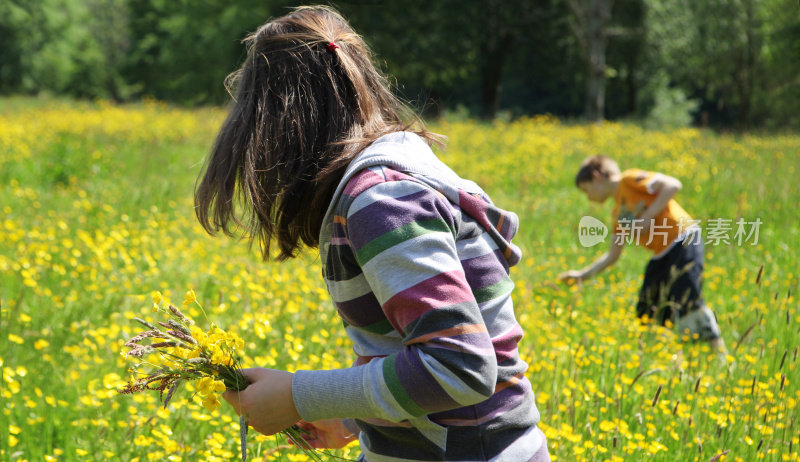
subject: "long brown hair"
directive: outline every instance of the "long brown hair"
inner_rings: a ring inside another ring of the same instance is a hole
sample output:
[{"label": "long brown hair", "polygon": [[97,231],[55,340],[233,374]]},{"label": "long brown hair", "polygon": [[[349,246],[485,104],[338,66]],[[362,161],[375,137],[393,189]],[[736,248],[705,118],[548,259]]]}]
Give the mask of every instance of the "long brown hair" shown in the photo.
[{"label": "long brown hair", "polygon": [[208,233],[243,234],[259,242],[263,259],[269,259],[272,240],[277,239],[280,261],[295,256],[302,243],[316,248],[324,214],[345,168],[354,155],[382,135],[414,126],[419,134],[430,142],[437,140],[390,90],[386,78],[375,66],[368,46],[339,13],[327,6],[297,7],[290,14],[270,21],[244,39],[248,51],[245,63],[225,81],[233,97],[230,111],[219,132],[195,192],[196,217]]}]

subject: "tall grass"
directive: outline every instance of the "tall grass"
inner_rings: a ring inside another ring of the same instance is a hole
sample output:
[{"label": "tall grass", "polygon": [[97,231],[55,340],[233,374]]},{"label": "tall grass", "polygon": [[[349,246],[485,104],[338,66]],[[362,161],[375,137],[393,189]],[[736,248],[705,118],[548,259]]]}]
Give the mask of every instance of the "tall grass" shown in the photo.
[{"label": "tall grass", "polygon": [[[733,136],[689,129],[651,132],[628,124],[567,125],[546,116],[509,122],[440,121],[429,127],[451,138],[447,149],[439,154],[458,172],[479,182],[501,206],[516,211],[523,221],[516,241],[524,250],[523,262],[514,270],[516,310],[526,334],[521,343],[554,461],[644,460],[798,460],[800,377],[798,370],[798,253],[800,238],[798,177],[800,136]],[[133,316],[148,317],[151,290],[177,300],[191,287],[217,323],[246,340],[247,365],[297,369],[348,367],[353,354],[321,282],[319,259],[312,250],[288,264],[263,263],[244,241],[206,236],[193,217],[192,188],[224,113],[218,109],[183,110],[155,103],[119,107],[103,103],[31,102],[17,99],[0,103],[0,299],[3,424],[10,432],[0,434],[0,460],[232,460],[238,455],[238,419],[227,406],[210,414],[197,397],[190,402],[174,401],[164,410],[155,396],[116,394],[128,376],[121,344],[134,333]],[[576,167],[585,156],[601,152],[617,159],[621,166],[660,170],[679,178],[685,187],[677,198],[697,219],[761,220],[757,241],[706,246],[705,297],[719,318],[730,356],[721,362],[704,345],[681,341],[668,329],[639,326],[631,313],[648,253],[627,248],[616,268],[580,286],[567,287],[554,282],[561,270],[584,265],[603,252],[602,246],[583,248],[578,241],[578,220],[586,214],[608,221],[612,204],[591,205],[572,184]],[[249,434],[250,460],[302,460],[304,456],[280,439]],[[359,453],[356,443],[334,454],[352,459]]]}]

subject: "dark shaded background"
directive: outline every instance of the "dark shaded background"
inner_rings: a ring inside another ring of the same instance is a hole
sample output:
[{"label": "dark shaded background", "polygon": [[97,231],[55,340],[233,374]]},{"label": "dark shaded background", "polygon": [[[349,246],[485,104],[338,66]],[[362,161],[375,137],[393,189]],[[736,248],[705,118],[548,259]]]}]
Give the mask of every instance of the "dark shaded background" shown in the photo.
[{"label": "dark shaded background", "polygon": [[[800,128],[800,13],[797,0],[439,0],[418,1],[344,0],[330,4],[342,12],[373,48],[385,70],[394,77],[397,91],[432,118],[447,112],[489,119],[548,113],[565,119],[628,119],[656,125],[700,125],[727,129]],[[148,97],[186,105],[222,104],[227,101],[223,78],[238,66],[245,52],[239,40],[271,17],[281,15],[300,2],[281,0],[1,0],[0,5],[0,94],[48,94],[130,101]]]}]

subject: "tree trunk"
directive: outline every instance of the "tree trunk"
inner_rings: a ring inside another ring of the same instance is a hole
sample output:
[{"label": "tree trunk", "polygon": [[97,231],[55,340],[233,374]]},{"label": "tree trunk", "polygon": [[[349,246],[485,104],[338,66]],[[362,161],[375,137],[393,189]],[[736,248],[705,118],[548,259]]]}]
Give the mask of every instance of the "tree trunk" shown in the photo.
[{"label": "tree trunk", "polygon": [[581,46],[587,65],[585,116],[591,122],[603,121],[604,113],[606,61],[606,51],[608,36],[607,28],[610,22],[613,0],[569,0],[569,5],[574,15],[574,19],[571,23],[574,32]]},{"label": "tree trunk", "polygon": [[487,41],[482,51],[485,57],[481,71],[481,88],[482,92],[481,109],[481,118],[485,120],[492,120],[498,111],[501,92],[502,74],[504,63],[509,50],[513,41],[513,36],[507,33],[496,40]]},{"label": "tree trunk", "polygon": [[588,37],[587,45],[589,70],[587,84],[586,116],[589,121],[594,122],[602,121],[604,117],[606,60],[607,34],[607,28],[610,18],[612,0],[589,0],[587,13]]},{"label": "tree trunk", "polygon": [[637,114],[638,108],[638,99],[639,89],[635,77],[635,67],[631,67],[626,78],[626,85],[628,97],[628,104],[627,111],[629,115]]},{"label": "tree trunk", "polygon": [[605,88],[605,73],[606,69],[605,40],[597,21],[592,21],[592,38],[589,43],[587,87],[585,114],[587,119],[592,122],[597,122],[602,120],[604,116]]},{"label": "tree trunk", "polygon": [[746,41],[744,45],[743,56],[743,63],[736,73],[736,83],[738,91],[739,103],[738,126],[740,130],[744,129],[749,126],[751,120],[752,104],[755,84],[754,83],[756,72],[755,56],[757,52],[755,49],[756,45],[755,32],[756,27],[752,1],[748,1],[745,9],[746,13]]}]

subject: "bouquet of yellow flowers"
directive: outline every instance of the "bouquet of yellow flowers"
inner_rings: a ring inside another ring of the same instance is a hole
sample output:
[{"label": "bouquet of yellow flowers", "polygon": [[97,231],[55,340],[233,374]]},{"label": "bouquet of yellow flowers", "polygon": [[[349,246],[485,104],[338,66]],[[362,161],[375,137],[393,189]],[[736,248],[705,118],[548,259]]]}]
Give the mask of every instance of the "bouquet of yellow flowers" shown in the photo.
[{"label": "bouquet of yellow flowers", "polygon": [[[150,390],[159,391],[165,408],[183,382],[196,381],[196,391],[202,398],[202,405],[211,412],[220,406],[219,394],[226,390],[242,391],[248,386],[247,380],[240,371],[240,358],[237,353],[244,348],[244,342],[236,333],[227,332],[212,323],[207,331],[196,325],[195,321],[164,299],[160,292],[153,292],[153,311],[168,315],[165,321],[158,321],[156,325],[138,317],[133,319],[146,328],[123,344],[131,350],[121,354],[135,360],[136,364],[132,367],[133,377],[118,393],[129,394]],[[281,432],[313,459],[320,460],[303,438],[302,429],[295,426]],[[245,416],[240,416],[242,462],[247,459],[246,438],[248,425]],[[183,307],[196,304],[204,311],[199,303],[193,290],[189,290],[185,296]]]}]

